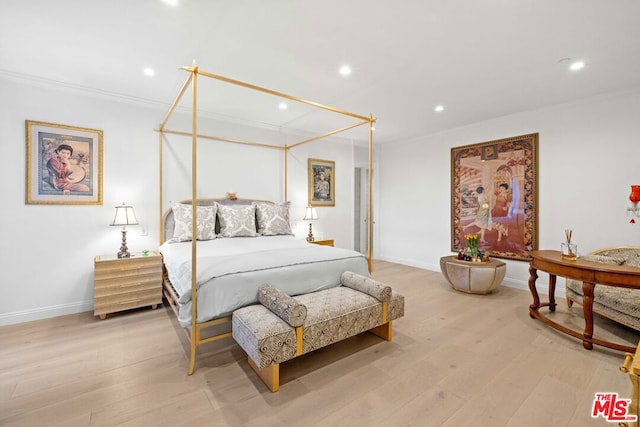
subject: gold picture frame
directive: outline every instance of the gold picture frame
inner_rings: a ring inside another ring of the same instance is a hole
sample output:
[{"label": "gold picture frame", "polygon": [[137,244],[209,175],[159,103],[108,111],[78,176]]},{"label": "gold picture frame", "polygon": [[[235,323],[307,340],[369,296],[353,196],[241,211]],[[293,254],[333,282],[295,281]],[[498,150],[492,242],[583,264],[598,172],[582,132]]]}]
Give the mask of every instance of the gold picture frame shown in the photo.
[{"label": "gold picture frame", "polygon": [[457,252],[466,248],[465,234],[478,234],[480,241],[478,247],[480,251],[492,257],[529,261],[533,250],[538,249],[538,133],[530,134],[459,147],[451,148],[451,250]]},{"label": "gold picture frame", "polygon": [[103,205],[102,169],[103,147],[103,130],[92,129],[44,122],[25,120],[26,138],[26,204],[35,204]]},{"label": "gold picture frame", "polygon": [[308,158],[308,206],[335,206],[335,161]]}]

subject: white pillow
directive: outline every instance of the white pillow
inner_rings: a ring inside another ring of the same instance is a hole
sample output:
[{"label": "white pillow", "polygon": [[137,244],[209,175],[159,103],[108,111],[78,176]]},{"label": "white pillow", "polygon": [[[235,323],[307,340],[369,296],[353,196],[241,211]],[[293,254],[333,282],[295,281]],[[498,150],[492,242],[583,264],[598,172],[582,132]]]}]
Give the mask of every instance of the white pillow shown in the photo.
[{"label": "white pillow", "polygon": [[218,216],[220,224],[220,237],[251,237],[258,236],[256,229],[256,220],[255,205],[229,205],[217,204]]},{"label": "white pillow", "polygon": [[255,203],[258,227],[257,233],[265,236],[282,235],[289,235],[293,234],[290,225],[289,208],[290,202],[285,202],[279,204]]},{"label": "white pillow", "polygon": [[[177,203],[172,206],[174,217],[174,234],[171,240],[173,242],[192,241],[192,206],[189,204],[183,204]],[[215,223],[217,208],[214,204],[210,206],[197,206],[197,240],[211,240],[216,238],[215,229]]]}]

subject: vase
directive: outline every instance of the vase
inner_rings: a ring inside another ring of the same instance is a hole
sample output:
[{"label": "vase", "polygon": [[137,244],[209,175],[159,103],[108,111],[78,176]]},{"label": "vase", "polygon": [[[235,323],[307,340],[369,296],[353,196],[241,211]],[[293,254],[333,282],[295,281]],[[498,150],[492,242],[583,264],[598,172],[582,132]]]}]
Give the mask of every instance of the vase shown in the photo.
[{"label": "vase", "polygon": [[629,196],[629,200],[634,204],[637,204],[640,200],[640,185],[631,185],[631,192]]},{"label": "vase", "polygon": [[566,260],[575,260],[578,258],[577,251],[577,245],[573,243],[561,243],[561,250],[562,258]]}]

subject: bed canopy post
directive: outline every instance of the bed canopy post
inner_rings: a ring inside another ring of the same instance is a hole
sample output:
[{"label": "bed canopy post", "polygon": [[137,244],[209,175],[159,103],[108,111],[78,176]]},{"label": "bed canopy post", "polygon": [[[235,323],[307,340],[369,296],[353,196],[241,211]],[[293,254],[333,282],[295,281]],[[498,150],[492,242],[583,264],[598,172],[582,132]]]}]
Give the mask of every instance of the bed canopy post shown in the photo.
[{"label": "bed canopy post", "polygon": [[196,263],[197,257],[196,239],[197,233],[197,145],[198,140],[197,125],[197,80],[198,68],[194,59],[191,72],[192,76],[192,204],[192,231],[191,282],[191,298],[192,306],[191,329],[190,352],[189,375],[193,374],[195,367],[196,350],[199,340],[200,342],[199,329],[197,322],[197,279]]},{"label": "bed canopy post", "polygon": [[373,252],[372,244],[373,222],[372,194],[373,192],[373,125],[375,121],[371,113],[369,124],[368,141],[368,166],[369,170],[368,185],[368,210],[367,214],[369,219],[368,224],[367,247],[367,259],[369,271],[370,273],[372,270],[372,250]]},{"label": "bed canopy post", "polygon": [[284,150],[284,200],[282,201],[287,202],[288,200],[288,154],[289,148],[285,143]]},{"label": "bed canopy post", "polygon": [[160,227],[160,245],[165,241],[163,222],[163,166],[163,132],[161,128],[159,131],[159,139],[158,143],[159,151],[159,210],[160,219],[159,221]]},{"label": "bed canopy post", "polygon": [[[163,147],[162,143],[166,125],[180,101],[186,90],[190,84],[194,74],[190,73],[188,77],[183,84],[180,90],[176,96],[164,118],[157,130],[159,133],[159,142],[160,146],[159,149],[159,171],[160,205],[160,245],[165,241],[163,222],[163,180]],[[195,60],[194,65],[195,67]]]}]

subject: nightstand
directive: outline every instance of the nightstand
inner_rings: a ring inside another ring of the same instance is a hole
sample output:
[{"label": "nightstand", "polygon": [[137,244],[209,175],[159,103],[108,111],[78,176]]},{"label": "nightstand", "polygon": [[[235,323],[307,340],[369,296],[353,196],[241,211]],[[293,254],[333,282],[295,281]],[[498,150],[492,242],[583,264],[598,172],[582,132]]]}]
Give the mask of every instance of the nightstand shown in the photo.
[{"label": "nightstand", "polygon": [[150,305],[154,310],[162,301],[162,259],[160,254],[156,252],[150,252],[145,256],[141,253],[135,253],[129,258],[117,258],[117,254],[96,256],[94,266],[94,314],[104,320],[107,314]]},{"label": "nightstand", "polygon": [[326,240],[320,240],[310,241],[309,243],[320,245],[331,246],[333,247],[334,245],[334,241],[333,239],[330,239]]}]

